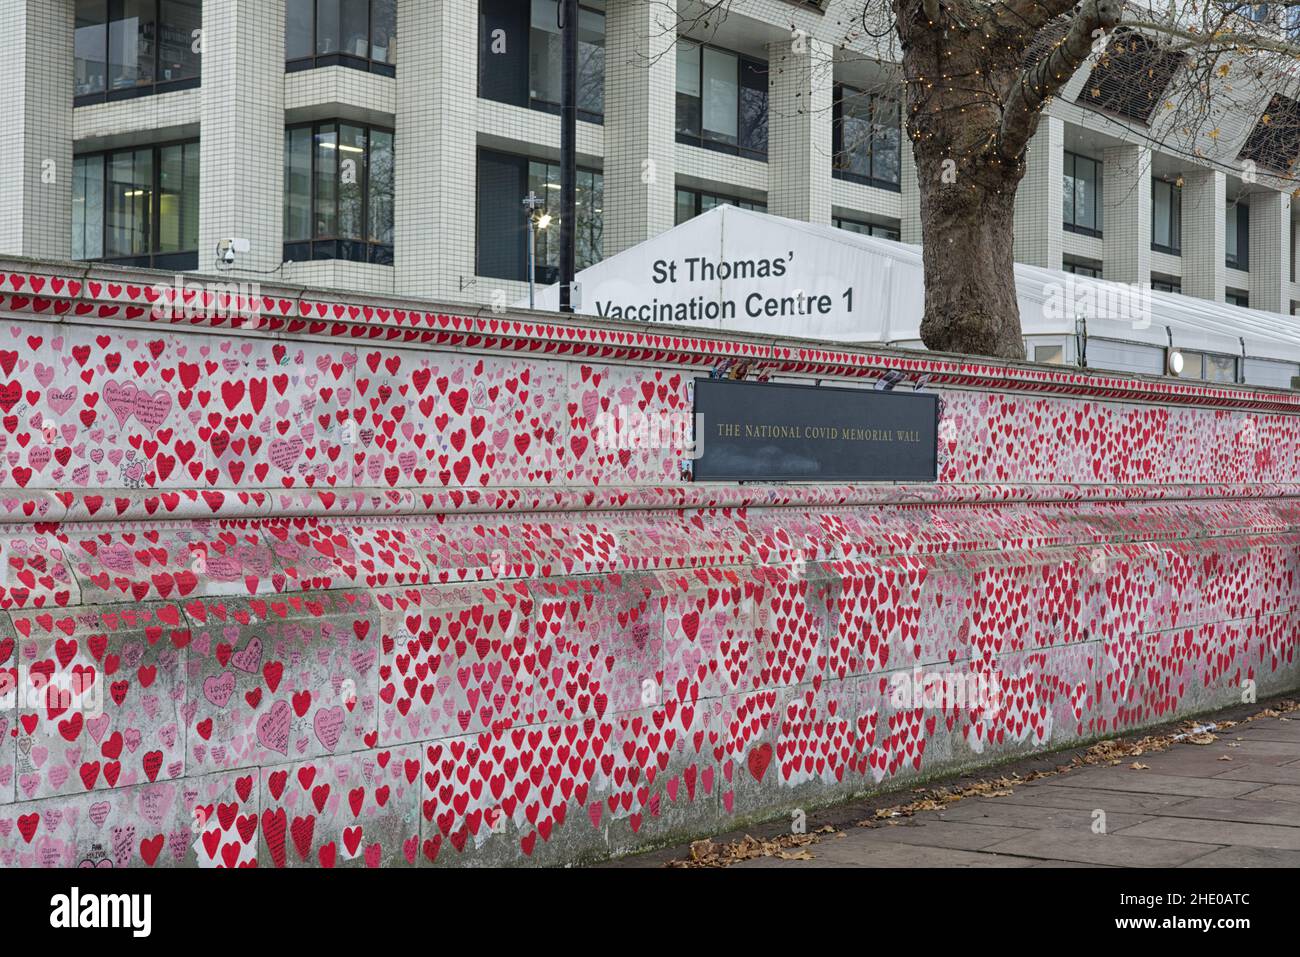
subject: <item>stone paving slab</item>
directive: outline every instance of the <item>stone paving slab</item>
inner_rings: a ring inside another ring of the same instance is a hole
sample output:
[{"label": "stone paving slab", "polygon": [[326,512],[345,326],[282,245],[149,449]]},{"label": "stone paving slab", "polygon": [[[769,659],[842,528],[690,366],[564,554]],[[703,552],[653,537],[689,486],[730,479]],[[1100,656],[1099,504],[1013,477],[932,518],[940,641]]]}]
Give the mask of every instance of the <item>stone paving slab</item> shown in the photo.
[{"label": "stone paving slab", "polygon": [[1065,787],[1083,787],[1124,792],[1180,795],[1190,797],[1237,797],[1259,788],[1258,782],[1246,780],[1227,780],[1207,778],[1191,778],[1145,771],[1132,771],[1126,764],[1114,767],[1094,768],[1062,776],[1058,783]]},{"label": "stone paving slab", "polygon": [[1188,842],[1226,846],[1245,846],[1294,850],[1300,850],[1300,827],[1189,818],[1163,817],[1124,829],[1120,834],[1127,838],[1154,838],[1163,843]]},{"label": "stone paving slab", "polygon": [[[1029,804],[1010,804],[996,799],[961,801],[936,814],[940,820],[990,824],[1008,827],[1040,829],[1053,828],[1076,829],[1091,833],[1094,821],[1091,807],[1070,808],[1041,807]],[[1146,814],[1108,812],[1107,824],[1112,831],[1152,819]]]},{"label": "stone paving slab", "polygon": [[1251,798],[1257,800],[1282,801],[1300,803],[1300,786],[1292,785],[1272,785],[1255,792],[1251,792]]},{"label": "stone paving slab", "polygon": [[1300,746],[1300,720],[1280,721],[1264,724],[1254,723],[1238,728],[1233,728],[1228,733],[1234,738],[1239,737],[1245,739],[1284,742],[1293,742]]},{"label": "stone paving slab", "polygon": [[1167,752],[1147,754],[1135,759],[1136,763],[1147,765],[1152,771],[1195,777],[1214,777],[1232,769],[1248,766],[1271,767],[1287,767],[1300,758],[1300,744],[1295,745],[1263,739],[1228,742],[1220,746],[1200,746],[1180,747]]},{"label": "stone paving slab", "polygon": [[1212,778],[1225,775],[1229,771],[1250,768],[1268,769],[1277,766],[1264,763],[1257,763],[1243,757],[1217,756],[1207,754],[1182,761],[1162,755],[1140,757],[1139,762],[1147,766],[1148,773],[1164,774],[1195,778]]},{"label": "stone paving slab", "polygon": [[943,821],[928,815],[923,818],[910,818],[895,824],[883,824],[875,828],[861,828],[860,840],[872,843],[892,843],[922,845],[928,847],[979,850],[1020,835],[1034,833],[1029,829],[985,824]]},{"label": "stone paving slab", "polygon": [[[1237,760],[1243,760],[1272,765],[1283,765],[1300,760],[1300,742],[1282,741],[1269,738],[1241,736],[1230,740],[1221,740],[1210,746],[1195,746],[1197,751],[1216,758],[1225,755]],[[1180,756],[1183,749],[1178,748]],[[1164,752],[1165,756],[1172,752]]]},{"label": "stone paving slab", "polygon": [[1128,834],[1078,834],[1074,832],[1048,829],[1034,832],[982,849],[991,853],[1127,867],[1176,867],[1208,852],[1206,843],[1171,839],[1165,836],[1151,837]]},{"label": "stone paving slab", "polygon": [[1231,769],[1216,776],[1218,780],[1253,782],[1260,784],[1266,784],[1300,786],[1300,767],[1272,767],[1256,765],[1249,765],[1245,767]]},{"label": "stone paving slab", "polygon": [[[1160,819],[1175,818],[1189,818],[1216,821],[1228,821],[1283,826],[1300,828],[1300,804],[1255,798],[1261,792],[1252,792],[1250,798],[1225,799],[1217,798],[1195,798],[1163,810],[1160,815]],[[1113,817],[1109,825],[1112,832],[1144,822],[1118,825]]]},{"label": "stone paving slab", "polygon": [[1128,793],[1112,790],[1079,786],[1067,787],[1057,784],[1037,783],[1016,788],[1013,794],[996,800],[1012,805],[1019,804],[1051,808],[1092,810],[1105,801],[1108,810],[1115,812],[1137,813],[1154,811],[1181,803],[1190,798],[1184,794],[1162,794]]},{"label": "stone paving slab", "polygon": [[1237,868],[1252,867],[1275,868],[1300,868],[1300,851],[1242,846],[1221,848],[1201,857],[1196,858],[1180,866],[1184,868]]}]

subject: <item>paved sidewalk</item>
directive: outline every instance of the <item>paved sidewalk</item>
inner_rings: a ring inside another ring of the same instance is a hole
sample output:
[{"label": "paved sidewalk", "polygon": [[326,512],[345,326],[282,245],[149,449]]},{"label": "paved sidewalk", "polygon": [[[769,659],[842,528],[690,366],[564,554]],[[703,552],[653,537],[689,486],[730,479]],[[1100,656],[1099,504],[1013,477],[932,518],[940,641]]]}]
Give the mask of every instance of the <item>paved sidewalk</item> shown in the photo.
[{"label": "paved sidewalk", "polygon": [[[818,834],[818,842],[784,849],[789,856],[812,855],[809,861],[766,856],[739,861],[731,867],[823,868],[828,867],[1053,867],[1057,866],[1184,867],[1300,867],[1300,711],[1287,716],[1258,718],[1218,733],[1210,744],[1179,743],[1162,752],[1123,757],[1119,763],[1079,767],[1012,787],[1006,796],[964,798],[944,808],[876,821],[874,809],[914,800],[908,792],[830,810],[830,818],[809,816],[809,832],[835,826],[835,832]],[[678,847],[618,862],[624,866],[658,866],[690,857],[689,849]],[[779,824],[751,832],[766,840],[779,836]],[[1104,812],[1105,833],[1095,833],[1093,822]],[[984,776],[991,780],[1004,772],[996,768]]]}]

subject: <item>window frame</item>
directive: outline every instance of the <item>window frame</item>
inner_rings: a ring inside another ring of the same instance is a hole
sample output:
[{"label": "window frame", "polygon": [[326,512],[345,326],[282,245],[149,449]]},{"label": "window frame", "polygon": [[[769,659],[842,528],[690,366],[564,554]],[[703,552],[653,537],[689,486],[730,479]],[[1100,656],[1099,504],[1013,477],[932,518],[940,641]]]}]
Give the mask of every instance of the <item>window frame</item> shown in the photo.
[{"label": "window frame", "polygon": [[[1241,383],[1242,366],[1241,357],[1201,350],[1179,350],[1184,360],[1184,370],[1176,377],[1193,381],[1223,384]],[[1209,367],[1216,361],[1231,363],[1231,378],[1212,377],[1208,375]],[[1194,374],[1187,366],[1194,357],[1199,366],[1199,372]]]},{"label": "window frame", "polygon": [[[534,96],[533,55],[533,0],[480,0],[477,13],[479,35],[476,65],[476,98],[558,116],[562,110],[559,103]],[[582,37],[580,28],[579,49],[579,97],[578,120],[595,125],[604,125],[605,54],[607,50],[605,33],[606,11],[585,3],[579,3],[579,17],[595,14],[601,18],[601,113],[582,108]],[[508,38],[505,48],[499,52],[494,49],[494,34],[500,30]],[[523,34],[524,40],[521,45],[512,38]],[[493,64],[492,59],[505,60],[505,64]]]},{"label": "window frame", "polygon": [[[746,210],[767,213],[768,207],[766,200],[759,201],[745,199],[741,197],[714,191],[677,186],[674,193],[674,212],[675,226],[687,222],[720,205],[729,205]],[[692,196],[694,212],[689,218],[676,222],[676,213],[679,207],[678,202],[682,194]],[[702,208],[704,197],[711,197],[717,201],[707,210]]]},{"label": "window frame", "polygon": [[1227,248],[1228,220],[1225,212],[1225,267],[1242,271],[1249,271],[1249,204],[1239,199],[1227,202],[1227,209],[1232,213],[1235,230],[1236,253],[1230,253]]},{"label": "window frame", "polygon": [[1093,221],[1102,224],[1098,227],[1090,227],[1078,224],[1078,212],[1072,195],[1070,201],[1071,218],[1067,219],[1064,214],[1064,198],[1062,213],[1062,228],[1067,231],[1082,235],[1100,238],[1104,236],[1104,221],[1103,217],[1104,199],[1103,161],[1066,149],[1063,156],[1063,177],[1067,176],[1072,180],[1077,180],[1078,161],[1083,160],[1093,164]]},{"label": "window frame", "polygon": [[1063,258],[1062,271],[1084,278],[1097,279],[1103,278],[1103,268],[1101,264],[1094,261],[1085,261],[1067,256]]},{"label": "window frame", "polygon": [[[528,108],[553,115],[561,115],[562,104],[532,96],[532,33],[531,16],[533,0],[529,0],[529,16],[528,47],[525,55],[528,65],[527,73],[529,82]],[[602,40],[601,49],[607,51],[605,30],[607,17],[606,11],[579,3],[579,20],[584,12],[598,15],[602,22]],[[579,120],[598,125],[604,125],[604,99],[602,94],[602,111],[598,113],[578,108],[576,112]],[[602,61],[602,87],[607,66],[607,61]],[[581,82],[581,56],[579,62],[579,85]]]},{"label": "window frame", "polygon": [[75,170],[77,161],[92,158],[102,158],[100,245],[101,253],[108,250],[109,209],[109,180],[111,159],[114,155],[132,153],[148,149],[151,153],[150,187],[151,193],[151,208],[149,218],[149,253],[133,256],[113,256],[103,255],[74,261],[107,263],[129,267],[187,271],[198,270],[198,245],[192,250],[161,252],[157,248],[161,235],[161,202],[162,150],[174,147],[199,146],[199,138],[185,138],[106,150],[88,151],[74,155],[74,191],[73,202],[75,202]]},{"label": "window frame", "polygon": [[[1151,250],[1158,252],[1181,257],[1182,195],[1182,188],[1174,182],[1156,177],[1152,178],[1151,206]],[[1168,188],[1170,195],[1170,238],[1173,244],[1167,245],[1158,242],[1156,236],[1156,210],[1157,206],[1156,191],[1158,187]]]},{"label": "window frame", "polygon": [[[367,6],[367,54],[365,58],[339,51],[327,54],[318,53],[319,0],[311,0],[310,48],[313,52],[308,56],[290,60],[285,49],[285,74],[334,66],[338,66],[389,77],[396,77],[396,64],[372,59],[371,55],[374,49],[375,7],[374,0],[359,0]],[[396,4],[394,4],[393,37],[396,36],[397,15]],[[340,24],[342,7],[349,0],[338,0],[340,7]],[[285,42],[287,46],[288,32],[286,23]]]},{"label": "window frame", "polygon": [[[832,120],[832,177],[839,179],[893,192],[901,192],[902,164],[902,130],[901,105],[882,94],[868,91],[843,83],[835,83],[833,93]],[[839,167],[840,156],[846,153],[843,144],[843,95],[846,90],[858,96],[864,96],[870,98],[872,134],[868,139],[867,163],[872,173],[865,175]],[[898,113],[899,125],[893,129],[898,133],[895,169],[898,173],[898,181],[893,181],[876,176],[875,119],[878,102],[882,100],[893,104]]]},{"label": "window frame", "polygon": [[[142,97],[198,88],[202,81],[202,52],[195,54],[198,69],[196,75],[175,80],[161,80],[160,74],[163,45],[160,40],[164,0],[151,0],[154,12],[154,47],[152,61],[152,77],[150,82],[115,90],[111,89],[110,30],[115,9],[120,10],[123,0],[101,0],[105,14],[104,23],[94,25],[103,31],[103,45],[104,91],[75,94],[75,51],[74,56],[74,89],[73,106],[78,107],[136,99]],[[199,0],[200,30],[202,21],[202,0]],[[76,32],[75,7],[74,3],[74,45]]]},{"label": "window frame", "polygon": [[[551,210],[549,201],[542,208],[551,213],[556,224],[554,230],[539,231],[534,271],[537,284],[550,285],[559,282],[559,267],[549,265],[546,261],[551,242],[550,233],[555,233],[554,243],[558,248],[559,212]],[[533,179],[533,165],[540,165],[546,168],[545,182],[559,184],[561,176],[559,161],[524,155],[524,176],[526,185]],[[600,262],[604,259],[603,244],[603,204],[600,213],[600,256],[584,263],[580,253],[582,244],[579,238],[582,228],[581,219],[575,226],[575,270],[582,270]],[[580,185],[584,176],[592,177],[587,196],[595,192],[596,185],[595,178],[599,176],[601,196],[604,195],[604,171],[589,167],[578,166],[576,170],[575,183]],[[549,195],[561,191],[548,189],[543,192],[543,198],[549,200]],[[597,244],[594,236],[589,236],[589,245],[594,250]],[[590,217],[586,228],[592,229],[595,219]],[[575,203],[575,216],[581,212],[580,208]],[[553,168],[555,173],[554,179],[550,175]],[[560,200],[557,194],[557,207]],[[525,264],[525,282],[527,277]]]},{"label": "window frame", "polygon": [[[901,242],[901,223],[896,226],[864,219],[856,219],[852,217],[835,216],[831,219],[834,227],[854,234],[886,239],[896,242]],[[845,224],[856,226],[866,227],[866,231],[849,228]],[[890,235],[884,235],[878,231],[884,231]]]},{"label": "window frame", "polygon": [[[484,156],[490,157],[492,161],[513,163],[525,191],[514,200],[521,232],[517,238],[523,243],[527,243],[526,211],[522,203],[527,193],[533,163],[558,166],[558,161],[539,156],[480,146],[476,151],[475,164],[476,180],[480,182],[476,192],[475,210],[474,261],[475,276],[528,283],[526,245],[520,274],[503,276],[484,272],[481,255],[484,240],[483,223],[483,205],[481,201],[481,173]],[[558,268],[546,266],[543,262],[542,250],[538,249],[538,258],[534,263],[535,283],[549,285],[558,280],[558,274],[553,279],[543,270]],[[577,171],[579,178],[584,174],[600,178],[602,197],[605,186],[603,169],[579,165]],[[589,266],[604,260],[603,232],[604,224],[602,204],[601,215],[601,243],[600,256]],[[574,262],[577,269],[588,268],[578,260]],[[558,218],[551,228],[558,229]]]},{"label": "window frame", "polygon": [[[767,163],[770,150],[770,63],[741,52],[705,42],[678,37],[679,51],[683,44],[690,44],[700,51],[698,76],[700,92],[700,119],[698,133],[684,133],[680,126],[680,110],[674,110],[675,141],[682,144]],[[737,145],[707,138],[704,134],[704,88],[705,50],[711,50],[736,58],[736,97]],[[744,115],[742,107],[744,87],[744,70],[747,65],[768,78],[769,86],[765,91],[764,116],[764,148],[762,152],[739,145],[744,138]],[[674,104],[679,94],[674,73]]]},{"label": "window frame", "polygon": [[[370,238],[371,210],[371,182],[374,133],[381,133],[392,137],[394,170],[396,165],[396,131],[384,126],[336,118],[288,124],[284,128],[284,137],[297,130],[309,130],[311,166],[308,178],[310,199],[308,217],[313,235],[305,239],[289,239],[287,235],[282,237],[282,262],[330,261],[359,263],[391,267],[394,263],[395,243],[386,243],[372,242]],[[318,153],[317,138],[324,129],[332,128],[336,136],[336,153],[343,126],[351,126],[366,131],[365,162],[360,188],[361,204],[359,216],[364,239],[347,238],[340,235],[342,192],[338,187],[337,166],[333,194],[335,236],[316,236],[317,207]],[[288,173],[289,151],[285,148],[286,172],[282,202],[287,209],[291,195]],[[360,247],[365,252],[361,258],[342,254],[350,247]],[[288,219],[286,215],[285,226],[287,231]],[[396,190],[394,174],[394,198]]]}]

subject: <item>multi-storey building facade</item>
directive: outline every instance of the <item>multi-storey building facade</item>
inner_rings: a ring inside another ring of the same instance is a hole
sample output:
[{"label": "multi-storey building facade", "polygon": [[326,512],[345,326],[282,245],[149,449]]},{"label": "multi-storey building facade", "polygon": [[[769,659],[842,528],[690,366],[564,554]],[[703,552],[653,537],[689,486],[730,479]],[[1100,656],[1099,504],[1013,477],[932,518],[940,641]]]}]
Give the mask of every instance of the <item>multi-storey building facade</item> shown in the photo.
[{"label": "multi-storey building facade", "polygon": [[[0,253],[103,261],[461,302],[512,302],[526,294],[525,196],[532,191],[558,212],[560,47],[555,0],[0,0],[0,124],[16,147],[0,171]],[[704,23],[668,0],[583,0],[580,25],[578,266],[621,251],[721,202],[916,243],[921,241],[915,168],[900,123],[898,68],[888,40],[848,39],[862,0],[738,0],[727,15]],[[1051,104],[1033,141],[1018,201],[1015,256],[1024,262],[1288,314],[1298,300],[1288,171],[1300,146],[1261,132],[1261,117],[1280,106],[1267,90],[1225,112],[1208,149],[1155,136],[1159,109],[1178,97],[1179,63],[1155,54],[1137,70],[1103,73],[1095,55]],[[538,234],[537,279],[550,282],[558,262],[558,230]],[[232,265],[219,262],[218,244],[233,237],[250,241]]]}]

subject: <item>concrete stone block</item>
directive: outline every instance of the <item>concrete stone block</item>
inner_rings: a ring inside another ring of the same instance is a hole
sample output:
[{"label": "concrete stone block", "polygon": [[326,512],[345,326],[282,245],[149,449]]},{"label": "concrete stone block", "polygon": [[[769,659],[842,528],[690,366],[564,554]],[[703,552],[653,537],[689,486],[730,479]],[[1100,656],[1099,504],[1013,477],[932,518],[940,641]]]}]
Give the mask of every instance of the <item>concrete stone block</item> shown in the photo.
[{"label": "concrete stone block", "polygon": [[83,607],[68,611],[11,612],[17,643],[20,701],[17,711],[17,797],[26,800],[126,787],[179,778],[185,771],[183,705],[190,630],[177,605],[167,603],[126,606]]},{"label": "concrete stone block", "polygon": [[435,739],[481,731],[494,724],[518,725],[534,720],[534,692],[542,664],[536,656],[537,640],[533,634],[534,600],[524,584],[503,582],[425,587],[377,595],[382,650],[379,672],[379,731],[385,744]]},{"label": "concrete stone block", "polygon": [[297,763],[263,767],[261,772],[260,867],[387,867],[415,865],[419,852],[420,765],[418,747],[400,747],[332,755],[327,754]]},{"label": "concrete stone block", "polygon": [[373,747],[377,736],[376,688],[379,657],[378,608],[369,593],[328,592],[263,599],[219,600],[188,604],[187,613],[194,624],[194,639],[188,663],[185,706],[190,762],[196,768],[220,769],[263,766],[285,759],[341,754]]},{"label": "concrete stone block", "polygon": [[228,772],[11,805],[0,811],[0,862],[6,866],[89,867],[243,867],[256,860],[258,820],[257,773]]},{"label": "concrete stone block", "polygon": [[51,536],[12,531],[0,536],[0,544],[8,558],[0,568],[0,608],[76,607],[82,600],[78,582],[64,561],[70,549]]}]

